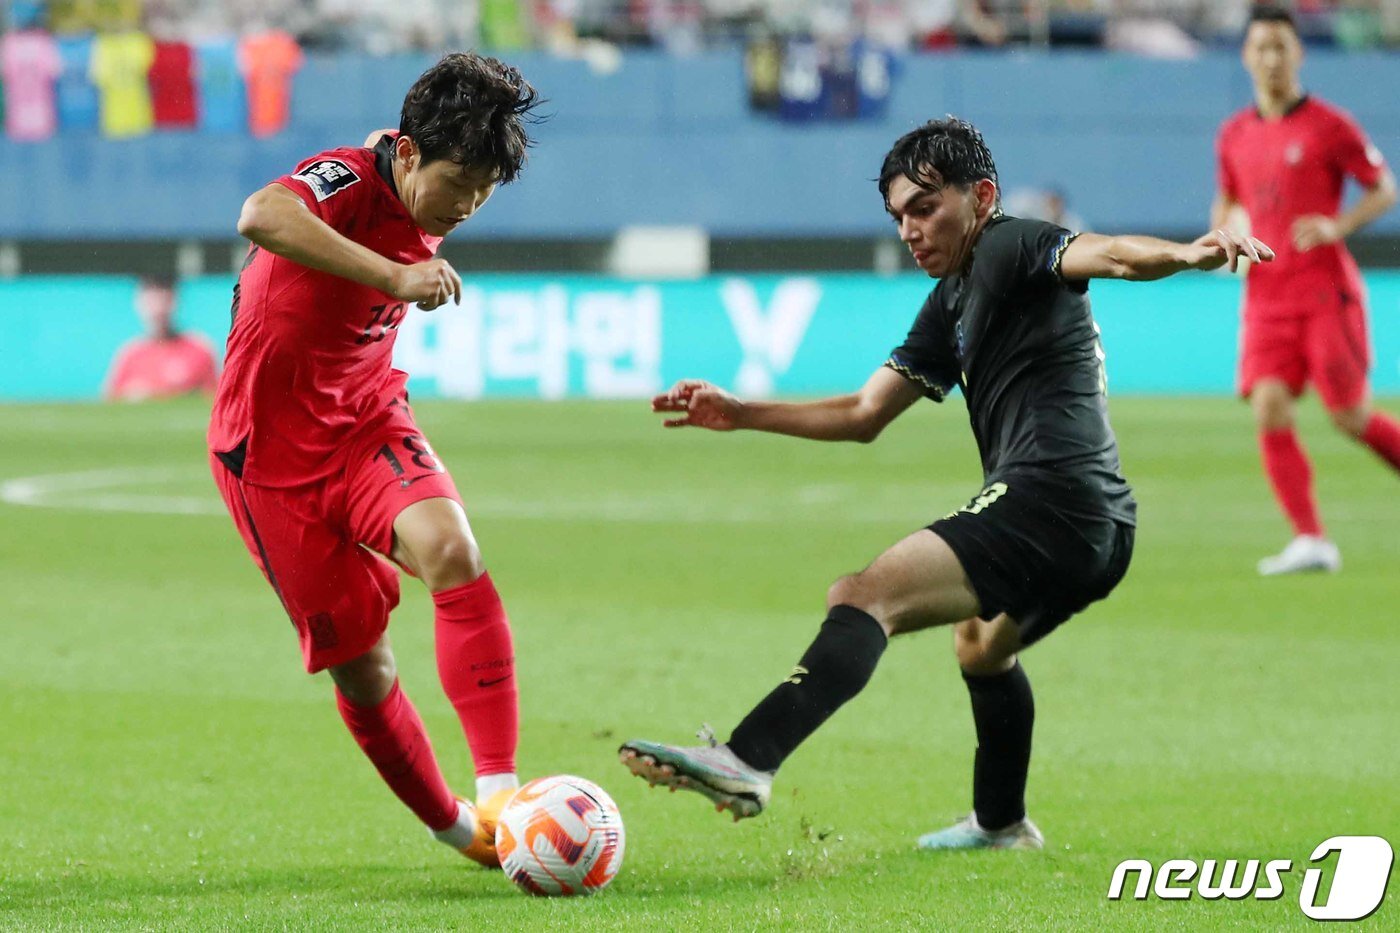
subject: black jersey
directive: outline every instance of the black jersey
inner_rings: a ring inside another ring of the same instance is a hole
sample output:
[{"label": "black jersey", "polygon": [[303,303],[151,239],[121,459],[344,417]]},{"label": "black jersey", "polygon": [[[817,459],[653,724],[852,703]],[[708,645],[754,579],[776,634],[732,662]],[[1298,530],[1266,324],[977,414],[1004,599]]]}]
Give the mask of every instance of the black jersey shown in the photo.
[{"label": "black jersey", "polygon": [[1121,471],[1115,437],[1108,421],[1102,351],[1087,293],[1088,282],[1063,280],[1059,261],[1076,234],[1050,223],[1000,216],[986,226],[976,242],[968,270],[942,279],[923,305],[904,344],[893,351],[886,365],[917,384],[928,397],[940,402],[955,384],[964,394],[987,482],[1022,473],[1034,474],[1063,492],[1070,511],[1107,516],[1132,525],[1136,506]]}]

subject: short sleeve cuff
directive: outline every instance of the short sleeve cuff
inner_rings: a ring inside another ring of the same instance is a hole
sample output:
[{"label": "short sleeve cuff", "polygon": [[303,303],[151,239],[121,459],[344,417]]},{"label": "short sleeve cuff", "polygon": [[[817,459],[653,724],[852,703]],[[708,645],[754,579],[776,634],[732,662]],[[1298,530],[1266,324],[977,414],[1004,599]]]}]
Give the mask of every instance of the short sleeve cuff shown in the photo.
[{"label": "short sleeve cuff", "polygon": [[1062,278],[1062,264],[1064,253],[1072,242],[1080,236],[1080,232],[1068,232],[1061,236],[1050,255],[1049,270],[1055,278]]},{"label": "short sleeve cuff", "polygon": [[883,365],[918,386],[925,396],[936,402],[944,401],[950,387],[931,380],[914,369],[895,355],[891,355]]},{"label": "short sleeve cuff", "polygon": [[284,175],[274,180],[275,182],[298,196],[314,214],[321,215],[321,207],[314,193],[306,182],[292,175]]}]

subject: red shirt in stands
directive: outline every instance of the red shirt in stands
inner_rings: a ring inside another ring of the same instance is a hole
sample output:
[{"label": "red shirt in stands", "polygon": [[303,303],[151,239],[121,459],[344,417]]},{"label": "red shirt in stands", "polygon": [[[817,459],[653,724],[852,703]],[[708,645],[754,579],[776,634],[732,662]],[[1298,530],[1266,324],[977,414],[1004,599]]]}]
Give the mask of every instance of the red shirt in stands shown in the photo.
[{"label": "red shirt in stands", "polygon": [[148,75],[155,125],[164,128],[194,127],[196,123],[197,105],[194,81],[194,58],[192,49],[187,43],[156,41],[154,56]]},{"label": "red shirt in stands", "polygon": [[1245,315],[1255,317],[1299,316],[1325,299],[1330,306],[1340,288],[1354,295],[1362,295],[1361,274],[1342,241],[1301,252],[1293,245],[1292,226],[1298,217],[1313,214],[1337,216],[1347,176],[1368,188],[1378,183],[1385,168],[1383,157],[1348,113],[1307,95],[1280,119],[1264,119],[1254,107],[1241,111],[1223,125],[1217,141],[1219,188],[1226,196],[1241,204],[1251,220],[1251,233],[1276,251],[1275,261],[1250,267],[1246,287]]},{"label": "red shirt in stands", "polygon": [[[223,375],[219,383],[208,439],[212,451],[227,452],[243,447],[242,481],[255,485],[287,487],[321,479],[332,470],[332,454],[343,448],[363,419],[378,413],[405,389],[406,375],[390,366],[396,330],[410,306],[374,288],[305,267],[252,246],[235,290],[232,325]],[[295,173],[277,179],[337,232],[396,262],[408,264],[431,260],[441,240],[419,229],[399,199],[393,183],[390,136],[374,149],[344,148],[326,151],[301,163]]]},{"label": "red shirt in stands", "polygon": [[165,398],[202,391],[212,391],[216,385],[217,369],[213,350],[205,340],[196,336],[177,334],[166,338],[142,338],[132,341],[121,348],[113,362],[104,394],[109,400],[136,401],[157,398]]}]

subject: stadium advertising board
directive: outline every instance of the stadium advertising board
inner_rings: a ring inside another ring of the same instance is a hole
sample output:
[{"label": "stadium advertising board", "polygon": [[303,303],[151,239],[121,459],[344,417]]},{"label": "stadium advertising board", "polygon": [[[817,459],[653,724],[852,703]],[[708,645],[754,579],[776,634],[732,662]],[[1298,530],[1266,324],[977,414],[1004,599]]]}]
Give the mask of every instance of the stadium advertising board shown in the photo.
[{"label": "stadium advertising board", "polygon": [[[921,276],[848,275],[713,277],[692,281],[644,283],[605,278],[489,275],[468,278],[461,305],[407,314],[398,330],[395,362],[412,374],[410,389],[417,397],[622,398],[647,396],[681,377],[704,377],[748,395],[802,395],[846,391],[859,385],[901,339],[931,284]],[[1095,314],[1103,331],[1112,393],[1227,394],[1233,391],[1238,322],[1239,283],[1221,275],[1190,275],[1145,286],[1100,281],[1093,284]],[[118,277],[31,277],[0,283],[0,314],[11,319],[0,374],[0,400],[96,399],[118,348],[141,333],[132,305],[136,281]],[[1400,393],[1400,273],[1368,274],[1375,350],[1372,381],[1378,394]],[[221,347],[227,334],[232,276],[209,276],[181,283],[177,313],[180,326]]]}]

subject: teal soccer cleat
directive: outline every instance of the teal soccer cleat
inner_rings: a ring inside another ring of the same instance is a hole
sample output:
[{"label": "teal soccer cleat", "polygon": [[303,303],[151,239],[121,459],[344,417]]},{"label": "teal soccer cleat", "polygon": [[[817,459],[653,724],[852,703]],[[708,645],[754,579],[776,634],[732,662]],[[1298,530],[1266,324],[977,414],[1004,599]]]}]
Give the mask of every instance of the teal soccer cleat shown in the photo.
[{"label": "teal soccer cleat", "polygon": [[917,843],[919,849],[932,850],[1008,849],[1042,849],[1044,844],[1044,837],[1038,828],[1027,818],[995,832],[985,830],[977,823],[975,814],[970,814],[950,827],[920,836]]}]

